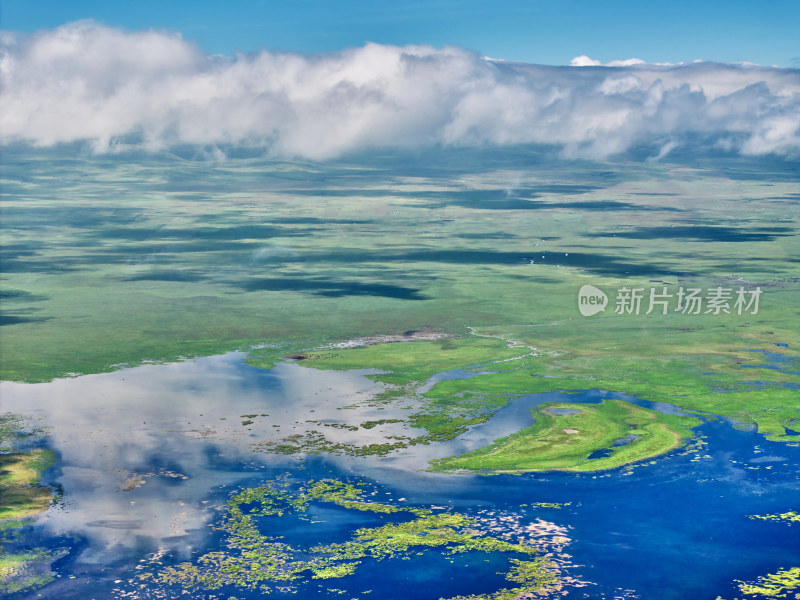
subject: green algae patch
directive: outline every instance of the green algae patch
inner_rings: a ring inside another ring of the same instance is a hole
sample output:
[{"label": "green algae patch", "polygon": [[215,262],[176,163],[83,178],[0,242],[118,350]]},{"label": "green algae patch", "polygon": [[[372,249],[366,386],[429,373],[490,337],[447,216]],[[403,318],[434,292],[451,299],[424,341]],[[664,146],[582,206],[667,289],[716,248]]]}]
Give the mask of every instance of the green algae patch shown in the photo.
[{"label": "green algae patch", "polygon": [[800,514],[794,511],[787,511],[787,512],[778,514],[758,515],[750,515],[749,518],[756,520],[773,521],[789,523],[800,523]]},{"label": "green algae patch", "polygon": [[344,577],[355,573],[359,562],[347,562],[338,564],[337,565],[323,568],[312,568],[314,579],[327,579]]},{"label": "green algae patch", "polygon": [[788,598],[791,591],[800,589],[800,567],[794,567],[792,568],[779,570],[775,573],[759,577],[755,583],[738,582],[740,590],[743,594],[760,597],[773,598]]},{"label": "green algae patch", "polygon": [[[439,459],[433,462],[432,469],[438,470],[542,471],[546,470],[593,471],[613,468],[662,454],[679,446],[691,433],[689,429],[700,422],[695,418],[664,414],[620,400],[605,400],[599,404],[549,403],[537,407],[534,412],[536,421],[533,425],[509,436],[497,440],[489,446],[458,456]],[[593,458],[598,453],[606,454]]]},{"label": "green algae patch", "polygon": [[[517,593],[561,589],[558,566],[527,539],[515,539],[507,532],[488,531],[476,518],[438,508],[400,506],[368,501],[368,497],[378,493],[364,484],[325,479],[301,485],[286,476],[236,493],[228,500],[219,529],[224,535],[223,550],[206,553],[189,562],[143,574],[139,578],[166,585],[176,585],[186,590],[216,590],[226,588],[257,590],[267,593],[274,591],[296,592],[313,580],[343,579],[356,573],[361,565],[371,561],[406,560],[425,552],[436,552],[445,557],[474,552],[509,554],[509,568],[506,579],[519,583]],[[373,517],[389,521],[377,526],[355,528],[344,541],[318,544],[311,547],[297,547],[288,543],[280,535],[282,519],[312,520],[317,506],[336,506],[343,510],[372,513]]]},{"label": "green algae patch", "polygon": [[502,589],[492,593],[466,596],[461,595],[441,600],[519,600],[541,596],[543,591],[551,591],[558,588],[556,576],[542,568],[545,560],[542,556],[532,560],[511,559],[512,567],[505,577],[509,581],[521,584],[516,587]]}]

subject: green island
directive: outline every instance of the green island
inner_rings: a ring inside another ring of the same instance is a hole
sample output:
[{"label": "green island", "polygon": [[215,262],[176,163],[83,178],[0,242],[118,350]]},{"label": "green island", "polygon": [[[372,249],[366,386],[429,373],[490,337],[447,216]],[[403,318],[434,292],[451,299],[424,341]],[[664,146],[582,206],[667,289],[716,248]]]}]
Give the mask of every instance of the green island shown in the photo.
[{"label": "green island", "polygon": [[[458,469],[503,471],[544,471],[548,470],[593,471],[616,467],[662,454],[679,446],[690,434],[689,427],[698,423],[697,419],[660,413],[619,400],[607,400],[597,405],[564,403],[548,403],[535,408],[535,424],[505,438],[498,439],[490,446],[461,455],[437,460],[433,465],[436,470]],[[591,454],[608,449],[608,455],[593,458]],[[620,439],[628,442],[612,448]],[[557,414],[554,410],[571,411],[565,414]]]},{"label": "green island", "polygon": [[[425,552],[436,552],[453,562],[455,556],[472,552],[509,554],[509,569],[504,578],[515,586],[468,597],[475,600],[520,598],[528,594],[551,592],[561,589],[563,583],[557,563],[526,540],[511,541],[483,530],[479,521],[464,514],[437,509],[402,506],[366,501],[368,493],[363,482],[357,484],[330,479],[301,484],[286,476],[233,494],[224,506],[224,515],[218,528],[226,537],[223,550],[203,554],[192,561],[142,574],[139,579],[166,585],[177,585],[186,590],[214,590],[232,588],[269,591],[296,591],[314,579],[338,579],[354,574],[363,562],[395,559],[406,560]],[[338,506],[342,509],[384,516],[406,513],[413,519],[388,522],[380,526],[359,528],[353,531],[349,540],[300,548],[284,543],[280,537],[263,533],[275,530],[276,523],[271,517],[293,517],[308,521],[311,507],[325,504]]]}]

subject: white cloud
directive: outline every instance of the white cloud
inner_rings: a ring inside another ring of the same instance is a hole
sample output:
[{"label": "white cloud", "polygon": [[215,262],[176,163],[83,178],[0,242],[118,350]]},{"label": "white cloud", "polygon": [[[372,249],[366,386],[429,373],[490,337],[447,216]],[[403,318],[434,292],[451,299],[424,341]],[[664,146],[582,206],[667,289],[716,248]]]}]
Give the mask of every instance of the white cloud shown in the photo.
[{"label": "white cloud", "polygon": [[642,65],[647,64],[642,60],[637,58],[633,58],[621,60],[614,60],[607,63],[603,63],[586,55],[581,55],[571,59],[571,65],[576,67],[595,66],[625,67],[627,66]]},{"label": "white cloud", "polygon": [[89,22],[78,22],[22,39],[6,33],[0,36],[0,142],[21,142],[45,146],[86,139],[97,152],[130,143],[157,150],[180,142],[211,147],[224,144],[263,146],[276,155],[323,159],[374,146],[460,145],[538,143],[559,145],[567,156],[605,157],[640,144],[679,147],[685,139],[705,139],[709,146],[752,154],[796,154],[800,148],[800,74],[797,70],[699,62],[685,65],[652,65],[633,59],[602,64],[586,56],[574,58],[570,67],[547,67],[486,59],[460,48],[368,45],[322,56],[264,52],[232,58],[207,56],[176,34],[150,31],[128,33]]},{"label": "white cloud", "polygon": [[576,57],[571,60],[571,65],[576,67],[591,66],[601,66],[604,64],[600,61],[592,58],[586,55],[581,55]]}]

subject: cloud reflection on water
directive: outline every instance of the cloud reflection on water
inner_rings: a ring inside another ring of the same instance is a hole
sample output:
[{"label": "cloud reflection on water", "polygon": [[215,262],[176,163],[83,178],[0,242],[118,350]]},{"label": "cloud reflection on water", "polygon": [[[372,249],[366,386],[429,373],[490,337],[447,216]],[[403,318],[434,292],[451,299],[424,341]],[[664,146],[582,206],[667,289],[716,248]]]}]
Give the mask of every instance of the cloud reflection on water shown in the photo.
[{"label": "cloud reflection on water", "polygon": [[[293,364],[281,364],[271,371],[263,371],[244,365],[242,352],[220,356],[164,365],[147,365],[105,374],[84,376],[41,384],[0,383],[4,411],[25,415],[48,427],[47,444],[60,455],[59,469],[54,481],[64,487],[64,505],[41,516],[40,522],[52,535],[77,534],[86,538],[90,547],[82,554],[81,561],[104,562],[111,560],[107,550],[114,549],[115,558],[125,551],[158,546],[184,551],[203,542],[207,534],[206,525],[213,516],[214,490],[245,480],[260,470],[295,458],[253,452],[252,444],[321,429],[333,441],[345,441],[348,430],[323,427],[309,420],[359,424],[368,419],[385,418],[389,411],[363,405],[382,386],[365,378],[365,372],[316,371]],[[387,431],[378,428],[358,431],[359,444],[383,439]],[[256,415],[248,425],[242,415]]]}]

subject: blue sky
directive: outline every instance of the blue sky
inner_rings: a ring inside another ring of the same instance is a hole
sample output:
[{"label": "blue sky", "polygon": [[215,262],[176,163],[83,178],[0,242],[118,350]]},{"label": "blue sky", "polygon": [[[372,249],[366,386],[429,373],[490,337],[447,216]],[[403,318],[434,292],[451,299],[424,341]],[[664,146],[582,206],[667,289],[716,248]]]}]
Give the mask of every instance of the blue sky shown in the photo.
[{"label": "blue sky", "polygon": [[618,0],[512,0],[490,3],[474,0],[398,0],[393,2],[310,0],[230,0],[226,2],[143,0],[116,3],[105,0],[2,0],[0,17],[2,29],[25,32],[49,29],[74,20],[91,18],[105,24],[131,30],[153,27],[179,31],[207,53],[233,54],[237,50],[248,52],[262,49],[307,52],[325,52],[368,43],[459,45],[496,58],[562,66],[578,55],[588,55],[603,62],[634,57],[650,62],[687,62],[697,59],[724,62],[750,61],[765,65],[800,67],[800,0],[726,0],[676,0],[665,2]]}]

